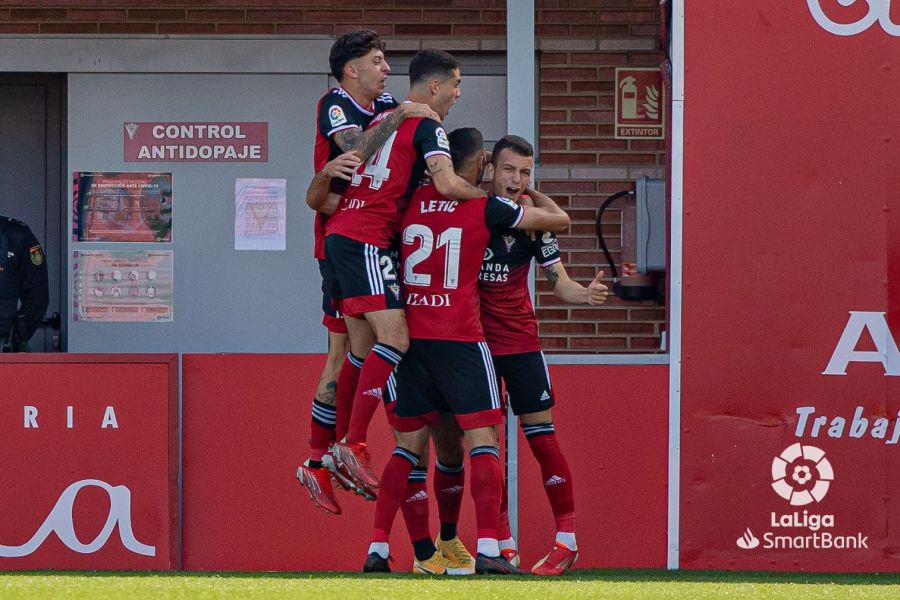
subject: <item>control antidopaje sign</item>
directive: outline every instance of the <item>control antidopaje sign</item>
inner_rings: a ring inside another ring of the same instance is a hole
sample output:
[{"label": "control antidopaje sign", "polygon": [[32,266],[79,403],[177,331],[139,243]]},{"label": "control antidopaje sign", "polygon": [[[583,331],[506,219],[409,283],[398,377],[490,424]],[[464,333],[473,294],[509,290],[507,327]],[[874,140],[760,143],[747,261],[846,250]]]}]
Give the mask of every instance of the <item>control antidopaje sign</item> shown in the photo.
[{"label": "control antidopaje sign", "polygon": [[132,121],[123,123],[124,162],[266,162],[268,151],[268,122],[143,122]]},{"label": "control antidopaje sign", "polygon": [[680,567],[689,568],[851,571],[896,571],[900,529],[900,355],[896,346],[900,335],[900,169],[896,169],[900,138],[900,111],[896,110],[900,41],[900,3],[887,0],[840,2],[834,0],[731,2],[704,0],[685,3],[684,158],[684,238]]}]

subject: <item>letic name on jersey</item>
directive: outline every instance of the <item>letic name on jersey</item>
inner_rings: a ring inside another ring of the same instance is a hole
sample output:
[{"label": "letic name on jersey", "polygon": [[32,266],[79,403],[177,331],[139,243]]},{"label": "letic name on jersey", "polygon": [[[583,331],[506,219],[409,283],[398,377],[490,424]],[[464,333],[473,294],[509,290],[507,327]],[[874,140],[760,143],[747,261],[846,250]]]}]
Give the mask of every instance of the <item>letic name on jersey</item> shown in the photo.
[{"label": "letic name on jersey", "polygon": [[440,294],[421,294],[414,292],[408,292],[406,300],[407,306],[447,307],[451,306],[451,300],[448,293]]},{"label": "letic name on jersey", "polygon": [[458,205],[458,201],[440,200],[431,200],[427,201],[421,201],[421,213],[444,212],[453,212]]},{"label": "letic name on jersey", "polygon": [[340,210],[345,210],[360,209],[364,207],[367,201],[355,198],[351,198],[346,200]]},{"label": "letic name on jersey", "polygon": [[501,263],[491,262],[483,262],[479,277],[479,281],[498,282],[504,282],[508,281],[509,275],[509,265]]}]

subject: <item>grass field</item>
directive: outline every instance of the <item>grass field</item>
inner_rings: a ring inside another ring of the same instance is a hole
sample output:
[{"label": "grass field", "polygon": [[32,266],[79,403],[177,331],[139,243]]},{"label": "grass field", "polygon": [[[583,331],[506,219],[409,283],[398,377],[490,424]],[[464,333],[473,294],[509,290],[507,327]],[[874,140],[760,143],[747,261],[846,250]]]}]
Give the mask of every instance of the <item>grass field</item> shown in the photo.
[{"label": "grass field", "polygon": [[283,574],[198,573],[20,572],[0,575],[0,599],[76,598],[80,599],[117,598],[137,599],[178,598],[264,598],[367,599],[380,598],[404,600],[487,598],[519,598],[532,600],[565,599],[650,599],[757,598],[794,600],[839,598],[884,600],[900,597],[900,574],[804,574],[706,571],[674,572],[651,570],[579,571],[561,578],[543,579],[529,576],[509,577],[432,578],[403,574],[380,576],[326,573]]}]

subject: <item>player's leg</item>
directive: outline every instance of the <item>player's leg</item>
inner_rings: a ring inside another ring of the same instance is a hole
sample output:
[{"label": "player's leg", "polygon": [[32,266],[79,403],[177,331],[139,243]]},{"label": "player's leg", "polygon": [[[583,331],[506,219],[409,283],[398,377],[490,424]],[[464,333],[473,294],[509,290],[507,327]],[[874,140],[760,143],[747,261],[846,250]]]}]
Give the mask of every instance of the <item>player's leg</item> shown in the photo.
[{"label": "player's leg", "polygon": [[451,413],[441,413],[441,422],[431,427],[431,436],[436,455],[434,479],[434,494],[437,500],[440,524],[440,532],[434,544],[443,556],[454,562],[457,566],[474,570],[475,560],[458,536],[457,528],[464,489],[464,467],[465,451],[462,432]]},{"label": "player's leg", "polygon": [[555,401],[546,363],[541,351],[500,357],[496,362],[502,365],[513,411],[519,418],[522,429],[532,453],[538,462],[541,470],[543,485],[554,516],[557,531],[553,550],[532,568],[533,573],[539,575],[560,575],[574,563],[578,556],[574,525],[575,521],[574,491],[572,474],[559,443],[552,420],[551,409]]},{"label": "player's leg", "polygon": [[403,310],[399,308],[369,312],[365,314],[366,321],[371,325],[376,337],[376,341],[362,366],[354,402],[354,410],[347,435],[347,444],[366,443],[368,426],[378,406],[383,400],[383,390],[390,374],[401,360],[409,345],[408,332]]},{"label": "player's leg", "polygon": [[520,422],[530,448],[540,466],[544,488],[552,510],[556,524],[556,532],[554,548],[532,568],[532,573],[538,575],[560,575],[576,562],[578,555],[575,528],[575,510],[573,478],[567,461],[560,447],[552,420],[550,409],[540,412],[520,415]]},{"label": "player's leg", "polygon": [[[395,410],[391,416],[397,442],[395,450],[382,475],[382,487],[376,507],[375,525],[367,563],[388,554],[387,542],[392,524],[398,508],[408,500],[410,475],[426,454],[429,424],[437,421],[437,414],[432,405],[434,389],[423,366],[417,361],[415,351],[398,369],[395,378],[396,386],[388,389],[390,394],[396,393]],[[406,520],[415,555],[413,572],[425,574],[467,574],[445,559],[436,549],[430,535],[427,519],[416,521]]]},{"label": "player's leg", "polygon": [[389,554],[389,537],[396,514],[407,497],[408,480],[414,467],[419,463],[428,439],[427,427],[422,423],[419,429],[405,432],[397,432],[397,444],[381,476],[383,485],[376,503],[373,533],[364,570],[368,572],[390,570],[371,568],[377,561],[386,567]]},{"label": "player's leg", "polygon": [[[347,351],[348,339],[346,326],[335,308],[332,299],[337,292],[334,279],[325,260],[319,260],[319,267],[322,278],[322,292],[323,324],[328,332],[328,355],[311,404],[311,417],[309,442],[310,452],[309,458],[297,470],[298,481],[306,487],[313,502],[327,512],[341,514],[341,509],[334,495],[332,483],[335,468],[333,459],[329,454],[329,447],[334,442],[337,417],[336,404],[337,372]],[[336,475],[335,480],[342,482]]]},{"label": "player's leg", "polygon": [[503,422],[496,376],[486,342],[431,341],[436,350],[429,355],[436,369],[430,369],[439,391],[448,404],[464,434],[470,456],[470,492],[474,501],[478,534],[475,570],[479,573],[513,574],[522,572],[500,556],[497,534],[503,482],[496,426]]},{"label": "player's leg", "polygon": [[372,325],[376,335],[376,342],[361,366],[348,432],[345,440],[335,445],[340,460],[346,462],[354,480],[361,485],[371,489],[378,489],[379,482],[371,467],[366,445],[368,428],[376,409],[383,401],[384,388],[391,373],[400,362],[408,346],[407,329],[403,311],[399,309],[391,309],[366,314],[367,321]]},{"label": "player's leg", "polygon": [[[505,478],[502,487],[502,493],[499,524],[498,525],[498,538],[501,556],[514,566],[520,567],[520,557],[518,553],[516,541],[512,536],[509,520],[508,499],[508,488]],[[498,388],[501,392],[501,398],[505,400],[502,404],[501,409],[504,419],[507,415],[508,399],[508,395],[503,388],[503,375],[499,365],[494,360],[497,374]]]},{"label": "player's leg", "polygon": [[[331,265],[333,256],[336,275],[342,291],[341,308],[348,326],[351,342],[351,352],[356,357],[365,358],[359,371],[346,439],[335,444],[333,451],[339,465],[346,468],[355,482],[365,489],[374,490],[379,486],[378,479],[371,468],[366,442],[368,424],[382,398],[386,381],[408,346],[408,342],[400,292],[389,251],[336,235],[326,237],[326,254]],[[367,354],[361,354],[364,348],[357,344],[366,326],[374,332],[376,342]],[[345,413],[339,407],[339,415]]]}]

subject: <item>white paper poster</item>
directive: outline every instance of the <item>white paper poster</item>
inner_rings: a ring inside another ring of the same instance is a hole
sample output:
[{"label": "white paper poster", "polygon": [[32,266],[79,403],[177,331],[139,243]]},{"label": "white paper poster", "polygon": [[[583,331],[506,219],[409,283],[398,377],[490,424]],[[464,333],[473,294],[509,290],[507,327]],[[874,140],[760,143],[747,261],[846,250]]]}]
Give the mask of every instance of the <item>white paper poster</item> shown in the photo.
[{"label": "white paper poster", "polygon": [[235,250],[286,250],[286,179],[238,178],[235,184]]}]

